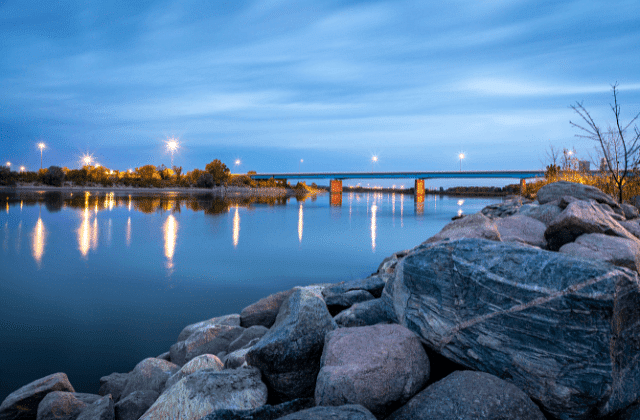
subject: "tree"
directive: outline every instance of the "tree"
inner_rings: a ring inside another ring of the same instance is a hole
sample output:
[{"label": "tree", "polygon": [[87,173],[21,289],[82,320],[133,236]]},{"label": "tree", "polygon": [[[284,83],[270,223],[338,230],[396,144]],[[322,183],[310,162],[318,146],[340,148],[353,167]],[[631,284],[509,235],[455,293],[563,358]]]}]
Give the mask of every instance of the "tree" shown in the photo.
[{"label": "tree", "polygon": [[610,106],[615,118],[615,124],[604,130],[598,126],[581,102],[570,106],[582,119],[586,125],[581,125],[570,121],[571,125],[581,130],[583,134],[577,134],[576,136],[597,141],[607,169],[617,189],[619,202],[623,203],[623,192],[626,180],[631,174],[631,170],[636,168],[640,162],[638,158],[640,146],[640,130],[634,125],[634,134],[628,135],[627,131],[638,118],[640,113],[636,114],[626,125],[620,121],[620,106],[617,100],[617,83],[612,85],[612,91],[614,102]]},{"label": "tree", "polygon": [[214,184],[213,176],[209,173],[205,172],[200,174],[200,176],[197,181],[196,185],[200,188],[212,188]]},{"label": "tree", "polygon": [[65,179],[65,174],[61,167],[54,166],[50,166],[43,175],[43,182],[48,185],[58,186],[62,185]]},{"label": "tree", "polygon": [[179,183],[181,175],[182,171],[182,167],[174,166],[172,168],[177,177],[177,180]]},{"label": "tree", "polygon": [[207,172],[211,174],[213,177],[214,182],[219,183],[223,183],[228,179],[230,175],[230,171],[224,163],[217,159],[216,159],[211,162],[207,164],[205,168]]},{"label": "tree", "polygon": [[146,165],[135,169],[136,173],[143,179],[149,180],[152,179],[157,172],[156,167],[152,165]]}]

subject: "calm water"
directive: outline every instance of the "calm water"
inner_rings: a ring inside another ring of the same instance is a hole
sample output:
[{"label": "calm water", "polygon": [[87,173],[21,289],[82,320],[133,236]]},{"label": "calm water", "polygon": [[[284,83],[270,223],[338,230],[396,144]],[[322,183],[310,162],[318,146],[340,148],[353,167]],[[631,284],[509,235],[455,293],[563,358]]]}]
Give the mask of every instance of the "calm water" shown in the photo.
[{"label": "calm water", "polygon": [[295,286],[323,282],[335,282],[364,277],[377,270],[379,263],[394,252],[416,246],[442,228],[455,214],[475,212],[501,198],[461,198],[426,196],[424,203],[414,203],[413,196],[382,193],[343,194],[341,203],[331,200],[328,194],[305,200],[222,200],[209,195],[183,195],[172,193],[133,196],[120,193],[0,193],[0,211],[0,401],[19,386],[57,371],[66,372],[77,391],[97,393],[99,377],[115,371],[128,373],[138,361],[167,351],[184,325],[215,316],[240,311],[243,307],[271,293]]}]

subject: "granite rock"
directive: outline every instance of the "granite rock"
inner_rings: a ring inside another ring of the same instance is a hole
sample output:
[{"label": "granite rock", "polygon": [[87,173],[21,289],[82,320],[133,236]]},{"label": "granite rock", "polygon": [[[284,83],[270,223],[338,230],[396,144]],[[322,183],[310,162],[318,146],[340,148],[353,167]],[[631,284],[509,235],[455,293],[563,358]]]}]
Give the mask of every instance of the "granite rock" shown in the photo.
[{"label": "granite rock", "polygon": [[204,354],[212,354],[216,355],[223,351],[226,352],[231,342],[237,339],[244,331],[244,327],[216,324],[199,329],[194,332],[184,341],[176,343],[170,347],[171,360],[178,365],[183,365],[195,357]]},{"label": "granite rock", "polygon": [[444,240],[453,240],[463,238],[478,238],[499,241],[501,240],[499,231],[495,222],[481,213],[476,213],[453,221],[449,223],[438,233],[426,241],[426,243],[432,243]]},{"label": "granite rock", "polygon": [[543,223],[547,226],[564,210],[557,205],[552,203],[548,203],[541,205],[534,203],[530,203],[522,206],[519,210],[518,214],[525,216],[530,217],[539,221]]},{"label": "granite rock", "polygon": [[371,411],[377,418],[383,418],[412,397],[425,385],[429,377],[429,360],[417,336],[405,327],[395,324],[381,324],[372,326],[348,328],[341,328],[327,333],[321,361],[321,369],[318,375],[315,392],[316,406],[337,406],[345,404],[359,404]]},{"label": "granite rock", "polygon": [[618,209],[618,212],[622,212],[617,202],[611,197],[597,188],[582,184],[564,181],[560,181],[554,183],[548,184],[542,187],[537,193],[536,198],[539,203],[542,204],[558,200],[564,196],[569,196],[574,197],[580,200],[593,200],[607,205],[613,209]]},{"label": "granite rock", "polygon": [[559,251],[560,253],[593,260],[593,259],[605,261],[615,265],[628,268],[637,272],[640,270],[640,241],[626,238],[616,237],[596,233],[582,235],[577,238],[575,242],[569,243],[562,246]]},{"label": "granite rock", "polygon": [[110,395],[107,395],[100,398],[91,404],[86,407],[79,415],[76,420],[115,420],[114,402]]},{"label": "granite rock", "polygon": [[115,404],[114,409],[116,420],[138,420],[154,403],[158,398],[160,394],[158,392],[150,390],[144,390],[142,391],[137,391],[133,392]]},{"label": "granite rock", "polygon": [[377,274],[366,278],[341,282],[327,287],[321,292],[326,301],[333,296],[342,295],[348,292],[360,290],[367,291],[376,298],[380,297],[389,276]]},{"label": "granite rock", "polygon": [[196,357],[187,363],[177,372],[172,375],[166,382],[164,389],[168,389],[180,380],[198,370],[205,369],[213,369],[219,371],[223,369],[224,365],[220,359],[217,356],[209,354],[205,354]]},{"label": "granite rock", "polygon": [[24,386],[13,392],[7,396],[0,406],[0,420],[36,419],[38,406],[48,393],[58,391],[75,392],[65,373],[59,372],[39,379]]},{"label": "granite rock", "polygon": [[268,296],[243,309],[240,315],[241,326],[247,328],[256,325],[261,325],[269,329],[274,324],[280,308],[281,304],[292,294],[294,289],[283,291]]},{"label": "granite rock", "polygon": [[388,283],[384,293],[392,300],[398,321],[419,335],[425,344],[448,359],[472,369],[486,372],[508,380],[522,390],[533,400],[559,419],[585,419],[612,414],[628,406],[640,397],[640,360],[637,356],[640,340],[640,286],[637,273],[596,260],[591,261],[512,243],[501,243],[476,239],[465,239],[418,247],[398,265],[394,279]]},{"label": "granite rock", "polygon": [[519,242],[542,248],[546,245],[545,235],[546,226],[543,222],[527,216],[519,214],[502,218],[496,220],[496,225],[500,234],[501,240],[505,242]]},{"label": "granite rock", "polygon": [[121,399],[136,391],[151,390],[160,393],[164,388],[167,380],[181,368],[177,365],[162,359],[151,358],[147,358],[137,364],[131,373],[129,373],[126,385],[120,397]]},{"label": "granite rock", "polygon": [[187,340],[193,333],[199,330],[208,328],[214,326],[219,325],[236,326],[240,326],[240,314],[231,314],[217,317],[191,324],[185,327],[180,333],[177,340],[178,342]]},{"label": "granite rock", "polygon": [[355,304],[349,308],[344,310],[334,317],[336,324],[341,327],[359,327],[378,324],[383,324],[396,323],[395,316],[393,309],[388,300],[382,298],[378,298]]},{"label": "granite rock", "polygon": [[129,375],[128,373],[119,373],[115,372],[111,374],[100,378],[100,388],[98,394],[102,396],[111,395],[114,402],[118,402],[126,385]]},{"label": "granite rock", "polygon": [[254,325],[244,330],[240,336],[232,342],[230,344],[228,347],[227,352],[230,353],[243,348],[250,342],[253,340],[262,338],[267,332],[268,328],[261,325]]},{"label": "granite rock", "polygon": [[282,304],[274,325],[262,339],[252,347],[246,356],[247,364],[259,368],[263,375],[263,379],[269,388],[270,396],[277,401],[284,401],[313,396],[317,374],[320,369],[320,365],[325,333],[337,327],[326,307],[321,293],[307,288],[296,288],[289,298]]},{"label": "granite rock", "polygon": [[512,384],[487,373],[467,371],[458,371],[431,385],[418,394],[405,405],[393,413],[387,420],[456,420],[463,419],[486,420],[504,419],[515,420],[545,420],[544,415],[525,393]]},{"label": "granite rock", "polygon": [[315,407],[299,411],[280,418],[279,420],[374,420],[377,418],[365,408],[359,405],[343,405],[338,407],[329,407],[325,406]]},{"label": "granite rock", "polygon": [[276,405],[271,405],[267,404],[252,410],[231,410],[225,409],[221,410],[217,410],[201,419],[202,420],[275,420],[287,415],[293,413],[310,408],[314,406],[314,398],[304,398],[302,399],[297,399]]},{"label": "granite rock", "polygon": [[357,303],[375,299],[372,294],[365,290],[352,290],[339,294],[330,294],[324,298],[327,307],[331,315],[333,316]]},{"label": "granite rock", "polygon": [[54,391],[47,394],[43,400],[39,403],[37,413],[37,420],[75,420],[84,409],[96,401],[100,399],[99,395],[79,393],[63,391]]}]

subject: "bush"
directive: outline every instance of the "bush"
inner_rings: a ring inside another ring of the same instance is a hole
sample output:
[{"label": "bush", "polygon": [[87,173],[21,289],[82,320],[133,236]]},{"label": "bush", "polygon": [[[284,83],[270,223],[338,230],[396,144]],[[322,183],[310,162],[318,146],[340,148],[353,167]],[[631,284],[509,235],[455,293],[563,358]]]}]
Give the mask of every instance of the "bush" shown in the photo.
[{"label": "bush", "polygon": [[15,182],[14,178],[11,172],[9,167],[4,166],[0,166],[0,185],[13,185]]},{"label": "bush", "polygon": [[48,185],[57,186],[61,186],[65,179],[65,174],[61,167],[54,166],[50,166],[42,176],[42,180],[44,184]]},{"label": "bush", "polygon": [[198,179],[196,185],[200,188],[212,188],[214,185],[214,180],[213,176],[209,173],[202,173]]},{"label": "bush", "polygon": [[221,184],[225,182],[229,179],[230,175],[230,171],[224,163],[217,159],[216,159],[211,162],[207,164],[205,168],[208,173],[212,175],[213,179],[217,184]]}]

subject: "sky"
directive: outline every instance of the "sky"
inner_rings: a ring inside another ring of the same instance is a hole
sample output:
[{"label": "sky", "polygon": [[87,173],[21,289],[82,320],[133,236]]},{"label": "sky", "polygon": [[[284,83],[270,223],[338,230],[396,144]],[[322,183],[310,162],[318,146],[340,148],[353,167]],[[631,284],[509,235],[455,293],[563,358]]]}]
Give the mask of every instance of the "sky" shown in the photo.
[{"label": "sky", "polygon": [[148,164],[171,166],[165,141],[175,137],[180,143],[172,162],[188,171],[220,158],[233,172],[424,171],[475,170],[526,170],[544,168],[549,145],[574,149],[581,159],[596,158],[595,142],[579,138],[570,121],[578,121],[570,105],[580,101],[604,127],[611,122],[611,85],[617,82],[623,119],[628,120],[640,110],[640,2],[634,0],[587,1],[466,0],[437,2],[415,1],[179,1],[0,1],[0,161],[36,171],[40,166],[39,142],[44,142],[43,164],[81,168],[81,155],[90,154],[101,165],[120,171]]}]

